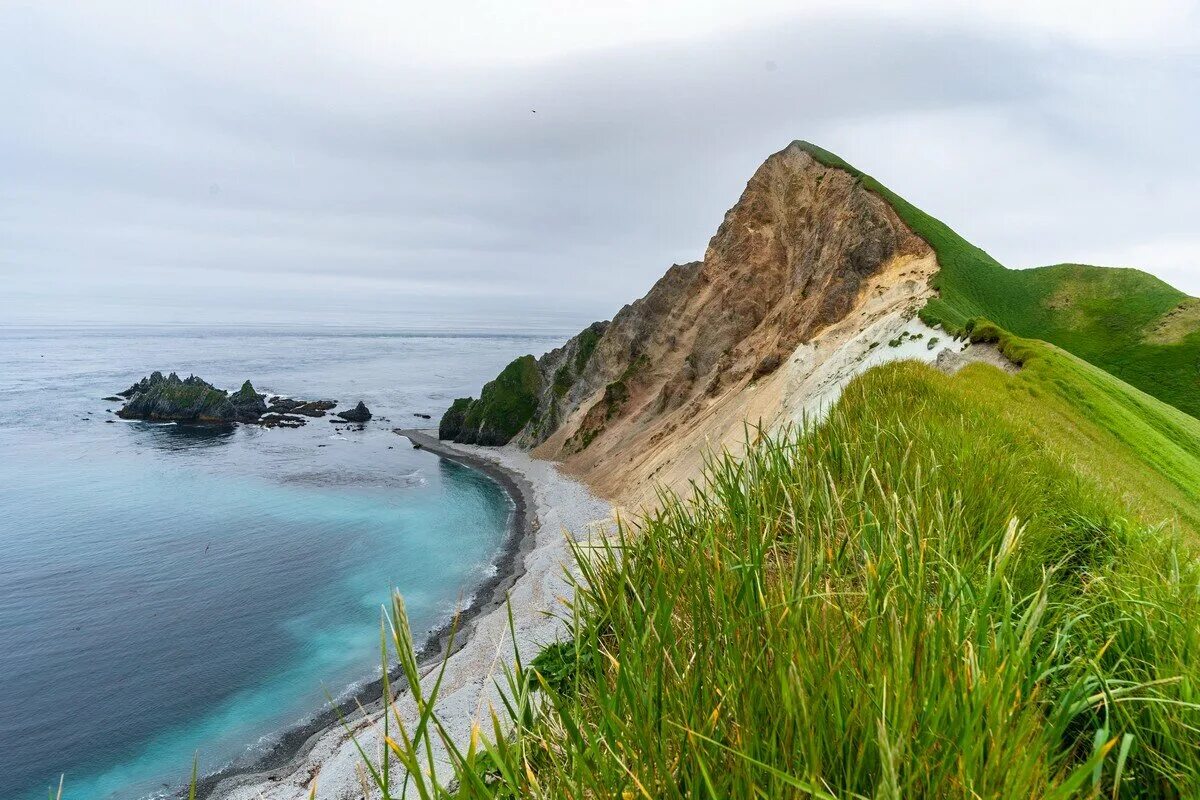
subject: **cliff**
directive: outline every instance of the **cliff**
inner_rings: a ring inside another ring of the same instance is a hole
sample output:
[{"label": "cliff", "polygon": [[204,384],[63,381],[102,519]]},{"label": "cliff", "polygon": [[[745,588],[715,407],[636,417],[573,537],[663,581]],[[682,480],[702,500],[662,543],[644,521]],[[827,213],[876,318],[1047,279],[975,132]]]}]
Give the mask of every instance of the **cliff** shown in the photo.
[{"label": "cliff", "polygon": [[[765,160],[712,237],[702,261],[672,266],[645,297],[623,308],[610,323],[597,323],[536,361],[520,413],[507,415],[504,425],[482,425],[488,436],[458,440],[501,443],[512,440],[540,457],[557,460],[604,497],[633,506],[654,503],[658,487],[684,492],[700,475],[705,456],[725,448],[739,454],[751,425],[770,429],[823,413],[852,377],[888,360],[910,358],[947,364],[1000,357],[996,352],[959,341],[986,319],[1018,335],[1048,341],[1196,417],[1200,409],[1200,302],[1140,271],[1071,264],[1027,270],[1009,270],[942,223],[834,155],[806,142],[796,142]],[[447,413],[446,428],[458,437],[454,415],[467,413],[463,405]]]},{"label": "cliff", "polygon": [[[458,401],[442,420],[441,437],[484,443],[516,442],[540,457],[557,459],[607,497],[636,502],[652,499],[652,480],[679,489],[698,474],[704,450],[743,440],[745,420],[774,423],[783,411],[783,367],[799,345],[816,340],[828,327],[857,313],[864,322],[884,314],[915,313],[927,291],[927,278],[937,268],[929,246],[903,224],[891,207],[847,172],[818,163],[797,143],[766,159],[712,238],[702,261],[672,266],[644,297],[621,309],[609,323],[594,323],[563,346],[536,360],[524,356],[520,397],[499,426],[485,408],[467,401]],[[512,384],[513,363],[494,383]],[[872,297],[884,300],[866,309]]]},{"label": "cliff", "polygon": [[820,162],[854,176],[866,188],[888,202],[908,227],[933,247],[939,266],[933,284],[936,294],[921,310],[922,320],[953,332],[967,334],[975,320],[986,319],[1019,336],[1043,340],[1062,348],[1160,400],[1200,419],[1200,301],[1141,270],[1068,263],[1029,269],[1009,269],[936,218],[918,208],[869,175],[817,146],[803,142],[801,146]]},{"label": "cliff", "polygon": [[[696,493],[647,515],[625,514],[637,532],[608,547],[592,536],[576,545],[589,591],[570,606],[568,635],[525,661],[551,694],[544,713],[513,705],[495,729],[508,747],[490,794],[614,797],[636,784],[647,795],[989,797],[1074,795],[1200,797],[1200,753],[1194,745],[1198,597],[1195,541],[1200,520],[1200,303],[1141,272],[1074,265],[1010,271],[946,227],[826,152],[800,142],[767,160],[725,220],[701,262],[673,267],[646,297],[540,359],[538,403],[514,441],[562,465],[620,504],[653,504],[655,487]],[[743,425],[773,427],[824,411],[823,422],[763,437]],[[1145,703],[1114,704],[1096,685],[1136,687]],[[477,762],[464,757],[453,764],[461,786],[477,776]],[[662,720],[697,721],[672,733],[665,759]],[[700,468],[700,460],[723,446],[735,451]],[[530,763],[524,754],[538,748],[555,756]]]}]

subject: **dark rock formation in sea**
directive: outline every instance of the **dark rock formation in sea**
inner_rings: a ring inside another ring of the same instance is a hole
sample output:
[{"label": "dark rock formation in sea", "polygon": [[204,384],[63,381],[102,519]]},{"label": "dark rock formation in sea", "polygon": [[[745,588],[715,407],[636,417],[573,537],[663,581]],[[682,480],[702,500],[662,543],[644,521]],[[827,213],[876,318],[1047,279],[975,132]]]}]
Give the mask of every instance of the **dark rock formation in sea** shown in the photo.
[{"label": "dark rock formation in sea", "polygon": [[164,377],[160,371],[154,371],[150,376],[145,377],[131,385],[128,389],[117,393],[115,396],[127,399],[140,392],[146,391],[153,384],[160,383],[166,379]]},{"label": "dark rock formation in sea", "polygon": [[[124,407],[115,413],[126,419],[144,419],[212,423],[257,423],[269,428],[279,427],[292,428],[302,427],[308,418],[323,417],[338,404],[336,400],[307,400],[272,396],[268,405],[264,395],[257,393],[249,380],[237,391],[230,394],[193,375],[181,380],[174,372],[166,376],[156,371],[110,399],[128,398]],[[364,422],[372,418],[370,412],[361,401],[356,408],[338,415],[341,419],[331,421]]]},{"label": "dark rock formation in sea", "polygon": [[262,396],[255,392],[250,381],[246,381],[238,392],[230,394],[193,375],[183,380],[173,372],[165,378],[161,372],[156,371],[121,393],[129,398],[124,407],[117,412],[118,416],[127,419],[167,420],[209,423],[254,422],[267,410]]},{"label": "dark rock formation in sea", "polygon": [[279,397],[273,397],[266,413],[285,414],[297,414],[309,417],[324,417],[326,412],[337,406],[336,400],[323,400],[309,401]]},{"label": "dark rock formation in sea", "polygon": [[243,384],[240,390],[229,397],[230,404],[233,408],[237,421],[246,422],[256,421],[267,409],[262,395],[255,392],[251,383],[248,379]]},{"label": "dark rock formation in sea", "polygon": [[348,422],[360,423],[364,423],[372,418],[372,415],[361,399],[354,408],[348,411],[336,413],[336,416]]}]

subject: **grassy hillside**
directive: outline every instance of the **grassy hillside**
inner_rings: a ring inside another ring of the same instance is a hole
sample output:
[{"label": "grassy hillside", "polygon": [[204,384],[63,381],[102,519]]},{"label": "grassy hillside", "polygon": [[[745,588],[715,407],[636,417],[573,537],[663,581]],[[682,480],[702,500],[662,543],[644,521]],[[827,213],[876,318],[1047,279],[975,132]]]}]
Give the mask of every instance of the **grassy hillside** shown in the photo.
[{"label": "grassy hillside", "polygon": [[[423,714],[413,730],[393,719],[386,767],[364,752],[364,773],[384,798],[873,798],[997,798],[1190,798],[1200,796],[1200,432],[1195,381],[1200,349],[1195,302],[1142,272],[1067,265],[1027,271],[1009,271],[942,225],[860,173],[939,254],[938,297],[922,311],[926,319],[996,346],[1023,369],[1011,374],[977,362],[950,376],[916,362],[890,362],[855,379],[822,423],[770,436],[755,433],[744,457],[714,459],[690,499],[664,497],[659,512],[623,524],[618,541],[574,552],[583,576],[569,610],[569,636],[510,672],[505,706],[462,748],[437,717],[441,673],[420,674],[401,601],[395,602],[387,631]],[[500,389],[519,398],[538,388],[516,361]],[[445,747],[455,778],[444,788],[430,779]],[[454,425],[465,425],[483,399],[456,403]],[[837,157],[806,144],[825,163],[846,167]]]},{"label": "grassy hillside", "polygon": [[1147,273],[1132,269],[1116,269],[1067,264],[1028,270],[1007,270],[984,251],[967,242],[940,221],[921,211],[875,180],[833,154],[805,141],[799,144],[821,163],[848,171],[891,204],[904,222],[936,250],[941,268],[935,282],[940,295],[922,311],[922,318],[960,332],[972,318],[985,317],[1016,334],[1052,342],[1192,415],[1200,418],[1200,303]]},{"label": "grassy hillside", "polygon": [[[1193,797],[1200,793],[1200,574],[1192,544],[1200,530],[1200,422],[1048,344],[1016,338],[980,322],[974,338],[994,341],[1025,368],[1013,375],[976,363],[952,378],[919,363],[901,362],[874,369],[853,382],[825,422],[809,430],[759,440],[742,461],[717,460],[690,502],[671,501],[608,552],[578,552],[585,574],[572,611],[573,639],[552,646],[512,676],[513,705],[501,711],[491,738],[457,754],[458,787],[428,796],[613,798],[944,798]],[[421,734],[394,748],[400,759],[414,766],[439,725],[433,715]]]}]

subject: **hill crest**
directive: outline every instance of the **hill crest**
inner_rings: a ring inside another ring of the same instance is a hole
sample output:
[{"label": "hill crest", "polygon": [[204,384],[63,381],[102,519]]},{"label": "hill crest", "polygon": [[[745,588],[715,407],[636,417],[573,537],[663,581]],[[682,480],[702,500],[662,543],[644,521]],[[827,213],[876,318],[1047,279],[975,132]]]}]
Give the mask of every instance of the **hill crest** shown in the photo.
[{"label": "hill crest", "polygon": [[[492,430],[519,431],[511,438],[537,456],[557,460],[604,496],[636,505],[653,503],[656,484],[679,492],[698,476],[706,453],[725,448],[737,452],[746,439],[746,424],[775,428],[824,411],[850,379],[874,365],[902,357],[933,362],[946,347],[956,353],[969,345],[956,341],[985,318],[1020,336],[1047,340],[1186,412],[1200,415],[1200,302],[1137,270],[1065,265],[1012,271],[935,219],[830,152],[800,139],[765,159],[711,239],[702,261],[672,266],[644,297],[626,306],[609,322],[595,323],[557,349],[526,365],[519,395],[496,400],[496,381],[484,390],[490,406],[519,409],[522,416],[489,420],[476,400],[475,426],[443,425],[442,437],[467,442],[502,443]],[[461,413],[472,407],[465,399],[455,405]]]}]

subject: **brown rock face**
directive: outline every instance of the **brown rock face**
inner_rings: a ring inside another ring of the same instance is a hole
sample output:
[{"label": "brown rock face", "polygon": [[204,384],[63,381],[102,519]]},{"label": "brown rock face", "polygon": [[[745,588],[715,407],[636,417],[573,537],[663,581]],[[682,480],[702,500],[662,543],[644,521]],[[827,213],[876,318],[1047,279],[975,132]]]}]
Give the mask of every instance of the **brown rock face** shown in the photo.
[{"label": "brown rock face", "polygon": [[633,484],[653,479],[655,474],[637,466],[647,449],[702,447],[708,434],[703,420],[730,397],[769,380],[798,346],[852,312],[866,294],[872,279],[911,259],[930,257],[929,245],[909,231],[886,202],[860,186],[852,175],[820,165],[796,143],[766,159],[710,241],[703,261],[672,266],[645,297],[623,308],[609,324],[598,323],[538,361],[544,389],[534,418],[516,440],[542,457],[559,459],[603,494],[620,497]]},{"label": "brown rock face", "polygon": [[724,358],[729,367],[714,376],[723,382],[739,382],[751,371],[768,372],[800,344],[825,326],[844,317],[856,303],[864,283],[894,257],[924,253],[928,245],[909,232],[887,203],[861,187],[851,175],[821,166],[795,144],[769,158],[751,179],[739,202],[728,213],[706,251],[704,277],[711,293],[697,308],[698,331],[693,353],[698,371],[703,375]]}]

